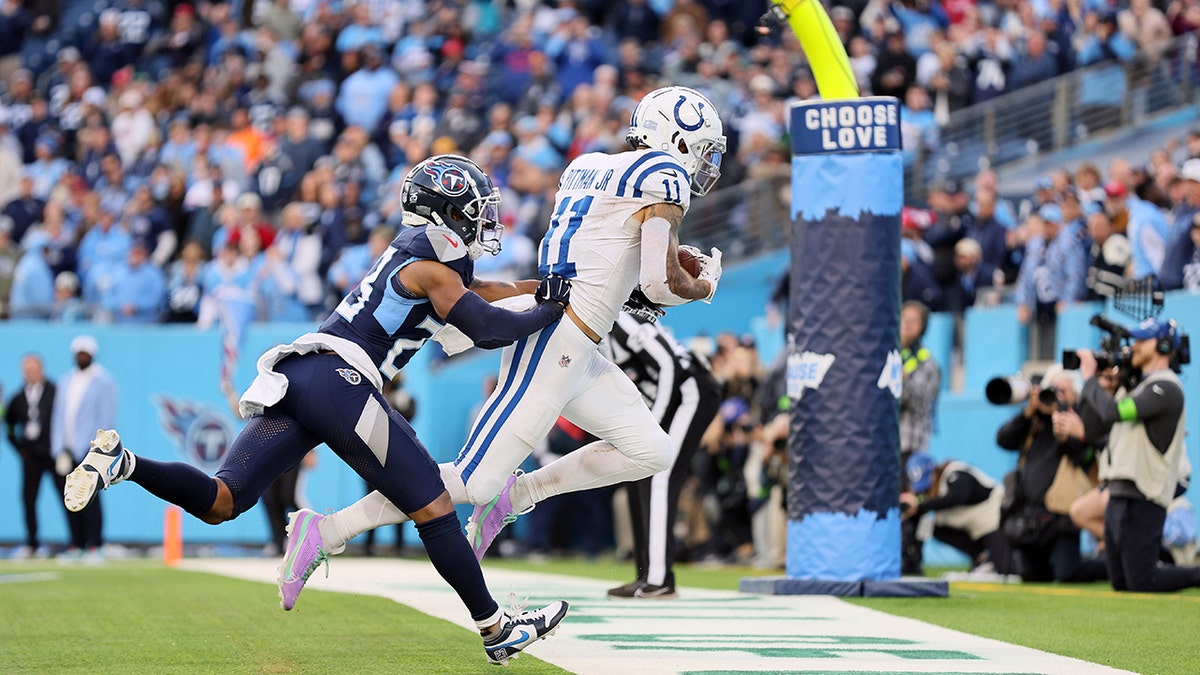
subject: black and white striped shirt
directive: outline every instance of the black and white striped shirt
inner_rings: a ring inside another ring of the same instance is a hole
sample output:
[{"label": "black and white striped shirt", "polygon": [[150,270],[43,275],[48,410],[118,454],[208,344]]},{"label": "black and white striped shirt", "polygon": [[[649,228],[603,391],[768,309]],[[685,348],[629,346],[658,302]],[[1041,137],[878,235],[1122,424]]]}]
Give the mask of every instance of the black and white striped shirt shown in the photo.
[{"label": "black and white striped shirt", "polygon": [[694,353],[676,339],[661,325],[623,312],[618,317],[607,339],[613,362],[627,373],[638,387],[656,419],[662,422],[679,404],[679,385],[699,371],[708,371],[708,366],[703,357]]}]

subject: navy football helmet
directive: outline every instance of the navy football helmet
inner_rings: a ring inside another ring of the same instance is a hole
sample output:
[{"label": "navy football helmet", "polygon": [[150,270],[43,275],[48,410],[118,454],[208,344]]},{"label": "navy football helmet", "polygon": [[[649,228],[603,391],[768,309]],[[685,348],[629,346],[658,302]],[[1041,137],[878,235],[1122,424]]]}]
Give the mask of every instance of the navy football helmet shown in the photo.
[{"label": "navy football helmet", "polygon": [[404,225],[423,226],[440,261],[447,262],[467,255],[473,260],[478,259],[485,251],[494,255],[500,251],[500,239],[503,227],[499,222],[500,193],[484,170],[468,158],[456,155],[438,155],[416,164],[405,177],[401,192]]}]

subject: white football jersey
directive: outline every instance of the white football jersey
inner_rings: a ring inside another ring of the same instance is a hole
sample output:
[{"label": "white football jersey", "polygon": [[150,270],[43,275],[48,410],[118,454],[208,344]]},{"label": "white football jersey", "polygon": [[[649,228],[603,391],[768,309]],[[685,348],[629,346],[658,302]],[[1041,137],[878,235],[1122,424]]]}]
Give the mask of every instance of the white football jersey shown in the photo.
[{"label": "white football jersey", "polygon": [[539,254],[539,275],[554,273],[572,279],[570,305],[582,321],[598,335],[608,334],[625,301],[639,282],[641,226],[632,216],[646,206],[661,202],[680,205],[686,213],[690,205],[690,177],[674,157],[659,150],[638,150],[614,155],[595,153],[581,155],[568,165],[561,177],[549,229],[541,242]]}]

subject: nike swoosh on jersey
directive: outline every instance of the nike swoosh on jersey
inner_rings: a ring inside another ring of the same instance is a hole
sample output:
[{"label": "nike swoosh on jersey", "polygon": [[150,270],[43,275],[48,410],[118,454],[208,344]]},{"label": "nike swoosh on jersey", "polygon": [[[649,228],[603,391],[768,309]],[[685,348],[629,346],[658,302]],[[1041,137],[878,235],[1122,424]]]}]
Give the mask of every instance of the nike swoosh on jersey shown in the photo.
[{"label": "nike swoosh on jersey", "polygon": [[1152,385],[1151,390],[1155,393],[1159,395],[1163,395],[1163,391],[1159,385],[1155,384],[1156,385]]},{"label": "nike swoosh on jersey", "polygon": [[454,238],[452,238],[445,234],[442,236],[450,243],[453,248],[458,248],[459,244]]}]

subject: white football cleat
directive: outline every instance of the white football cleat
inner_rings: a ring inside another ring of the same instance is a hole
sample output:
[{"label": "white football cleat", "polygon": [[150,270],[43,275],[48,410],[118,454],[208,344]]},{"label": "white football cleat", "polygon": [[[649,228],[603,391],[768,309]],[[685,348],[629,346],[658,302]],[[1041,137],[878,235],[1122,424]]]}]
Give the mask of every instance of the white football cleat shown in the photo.
[{"label": "white football cleat", "polygon": [[91,442],[91,448],[80,465],[67,475],[64,490],[64,503],[67,509],[73,512],[81,511],[91,503],[98,491],[125,480],[132,473],[135,463],[135,457],[125,450],[120,440],[119,434],[114,430],[98,430],[96,436]]}]

